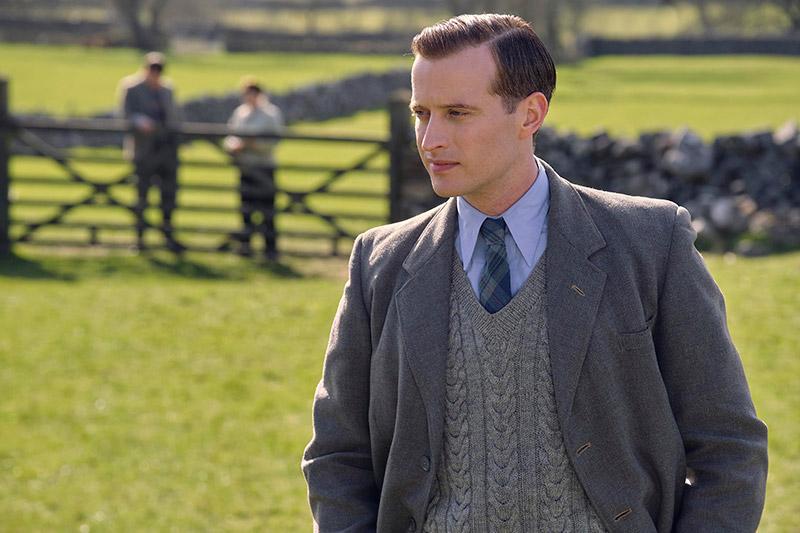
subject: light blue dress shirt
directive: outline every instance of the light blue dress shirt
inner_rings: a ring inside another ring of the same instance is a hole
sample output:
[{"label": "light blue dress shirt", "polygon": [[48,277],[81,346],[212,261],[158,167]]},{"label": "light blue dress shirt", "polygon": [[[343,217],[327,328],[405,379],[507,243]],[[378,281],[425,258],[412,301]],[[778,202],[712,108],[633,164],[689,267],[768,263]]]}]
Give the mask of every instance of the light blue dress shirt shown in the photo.
[{"label": "light blue dress shirt", "polygon": [[[537,158],[538,172],[537,177],[532,186],[514,204],[498,217],[503,217],[508,229],[505,240],[510,272],[511,293],[515,295],[527,279],[544,252],[547,242],[547,214],[549,207],[549,187],[546,173]],[[478,286],[480,275],[486,261],[486,242],[480,235],[480,227],[488,216],[471,205],[462,197],[457,197],[458,231],[455,241],[455,247],[474,292],[478,297],[479,293]]]}]

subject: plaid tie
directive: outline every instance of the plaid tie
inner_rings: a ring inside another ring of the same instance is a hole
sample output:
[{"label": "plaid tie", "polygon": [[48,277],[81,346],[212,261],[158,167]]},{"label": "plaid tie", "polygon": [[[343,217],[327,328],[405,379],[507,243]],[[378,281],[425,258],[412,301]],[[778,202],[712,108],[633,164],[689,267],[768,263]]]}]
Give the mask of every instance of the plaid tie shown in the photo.
[{"label": "plaid tie", "polygon": [[481,227],[480,232],[487,244],[486,262],[481,273],[479,284],[479,300],[488,312],[494,313],[500,310],[511,300],[510,275],[505,243],[506,225],[502,217],[497,219],[486,218]]}]

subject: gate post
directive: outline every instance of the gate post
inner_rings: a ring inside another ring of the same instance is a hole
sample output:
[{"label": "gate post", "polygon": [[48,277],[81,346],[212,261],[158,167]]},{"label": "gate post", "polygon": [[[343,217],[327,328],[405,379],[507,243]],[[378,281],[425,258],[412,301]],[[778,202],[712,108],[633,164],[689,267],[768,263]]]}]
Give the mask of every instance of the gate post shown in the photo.
[{"label": "gate post", "polygon": [[11,129],[9,108],[8,101],[8,80],[0,76],[0,255],[7,255],[11,252],[10,244],[9,227],[10,223],[9,216],[9,189],[10,175],[9,170],[10,148]]},{"label": "gate post", "polygon": [[392,93],[389,102],[390,132],[389,148],[390,154],[390,222],[396,222],[403,219],[402,208],[402,185],[406,181],[405,170],[405,162],[410,141],[409,112],[410,91],[404,90],[399,90]]},{"label": "gate post", "polygon": [[442,202],[433,192],[427,172],[414,148],[414,138],[410,124],[409,100],[411,95],[409,90],[402,90],[392,93],[389,106],[391,138],[389,142],[390,160],[390,222],[396,222],[421,213]]}]

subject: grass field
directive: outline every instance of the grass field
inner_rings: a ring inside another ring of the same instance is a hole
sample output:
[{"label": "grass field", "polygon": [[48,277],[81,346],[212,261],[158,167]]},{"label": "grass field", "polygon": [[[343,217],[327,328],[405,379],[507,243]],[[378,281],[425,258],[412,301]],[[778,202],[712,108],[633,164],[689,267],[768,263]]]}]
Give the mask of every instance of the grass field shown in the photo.
[{"label": "grass field", "polygon": [[[714,135],[751,129],[774,128],[791,119],[800,120],[800,59],[788,57],[729,56],[725,57],[666,57],[603,57],[558,67],[559,79],[548,123],[557,129],[589,133],[604,127],[616,134],[633,135],[645,130],[687,126],[709,138]],[[117,81],[136,69],[140,60],[139,52],[131,50],[110,50],[64,47],[0,44],[0,74],[10,78],[11,112],[43,111],[58,114],[84,115],[114,109]],[[250,73],[260,76],[270,90],[280,92],[312,81],[327,80],[366,70],[377,71],[410,65],[409,57],[268,53],[188,55],[171,58],[167,74],[174,80],[179,100],[203,94],[220,94],[234,90],[241,76]],[[365,115],[356,123],[338,121],[338,127],[352,133],[356,131],[386,132],[385,114],[381,111]]]},{"label": "grass field", "polygon": [[[116,92],[119,79],[136,71],[141,65],[141,53],[131,49],[107,49],[72,46],[54,46],[11,44],[0,44],[0,74],[10,79],[10,104],[13,111],[22,112],[39,111],[63,115],[84,115],[113,110],[118,103]],[[411,64],[408,58],[387,56],[339,54],[247,53],[225,54],[170,55],[165,76],[173,81],[178,99],[182,100],[206,94],[220,94],[237,90],[239,81],[243,75],[256,75],[270,91],[281,92],[308,83],[334,80],[347,75],[368,71],[379,71]]]},{"label": "grass field", "polygon": [[[788,57],[731,56],[727,57],[645,56],[631,57],[609,56],[586,60],[576,64],[559,65],[557,86],[545,124],[561,132],[573,131],[585,136],[604,129],[615,135],[635,137],[642,131],[669,130],[687,127],[711,141],[715,136],[755,130],[774,130],[790,120],[800,121],[800,59]],[[353,123],[349,119],[330,121],[324,126],[328,131],[386,132],[389,126],[383,111],[361,113]]]},{"label": "grass field", "polygon": [[[310,434],[310,400],[320,373],[324,347],[343,279],[344,263],[297,263],[269,269],[234,258],[189,257],[179,263],[166,256],[138,257],[122,256],[78,258],[24,251],[20,257],[0,262],[0,361],[0,531],[74,531],[86,524],[93,531],[308,531],[309,519],[298,461]],[[771,465],[767,504],[761,531],[773,533],[800,529],[800,395],[796,386],[800,363],[796,356],[800,327],[796,296],[800,290],[800,253],[757,259],[710,258],[710,266],[727,297],[730,327],[744,362],[758,412],[769,425]]]}]

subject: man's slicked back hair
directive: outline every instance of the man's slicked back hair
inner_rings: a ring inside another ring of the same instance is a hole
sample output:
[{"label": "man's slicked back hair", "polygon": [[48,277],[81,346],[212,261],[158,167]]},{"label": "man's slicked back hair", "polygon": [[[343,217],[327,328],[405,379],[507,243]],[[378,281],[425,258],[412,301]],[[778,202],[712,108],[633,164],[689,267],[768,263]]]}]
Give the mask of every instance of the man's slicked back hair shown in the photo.
[{"label": "man's slicked back hair", "polygon": [[413,55],[429,59],[439,59],[456,53],[468,47],[475,47],[488,43],[497,68],[497,75],[490,88],[491,92],[501,97],[508,112],[512,112],[520,101],[535,92],[542,92],[549,102],[556,86],[556,72],[552,58],[544,45],[529,23],[517,16],[496,14],[460,15],[425,28],[413,38],[411,47]]}]

